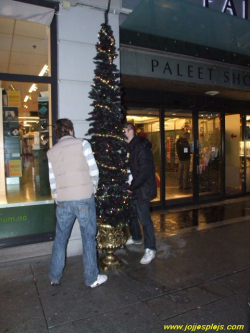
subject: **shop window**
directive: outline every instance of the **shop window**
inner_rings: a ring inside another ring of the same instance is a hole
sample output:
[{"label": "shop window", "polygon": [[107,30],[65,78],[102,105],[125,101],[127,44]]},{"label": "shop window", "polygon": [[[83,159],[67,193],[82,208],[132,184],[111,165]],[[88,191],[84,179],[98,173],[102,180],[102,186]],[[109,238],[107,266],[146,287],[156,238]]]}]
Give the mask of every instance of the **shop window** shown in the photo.
[{"label": "shop window", "polygon": [[[49,137],[50,139],[49,112],[50,108],[49,104],[49,92],[50,88],[48,84],[36,84],[37,90],[29,93],[27,88],[33,84],[14,82],[8,82],[2,81],[2,121],[3,135],[1,139],[4,152],[2,179],[1,188],[5,188],[5,193],[2,194],[1,203],[12,203],[51,200],[51,196],[48,173],[48,166],[46,154],[50,144]],[[10,85],[16,90],[8,90]],[[25,102],[25,96],[29,99]]]},{"label": "shop window", "polygon": [[1,212],[0,221],[1,230],[0,235],[0,246],[16,245],[37,242],[40,238],[44,241],[52,238],[55,225],[54,202],[52,198],[49,183],[48,163],[46,154],[51,145],[51,121],[52,117],[51,104],[51,89],[52,91],[50,44],[50,27],[44,24],[9,18],[0,17],[0,75],[5,76],[0,82],[0,205]]},{"label": "shop window", "polygon": [[164,124],[165,140],[165,199],[168,200],[191,197],[193,193],[192,171],[193,169],[193,134],[192,113],[187,112],[184,110],[165,110]]},{"label": "shop window", "polygon": [[199,181],[199,194],[202,198],[206,198],[221,197],[221,181],[222,183],[221,174],[222,170],[221,169],[222,162],[221,145],[222,147],[221,138],[221,116],[219,112],[212,113],[204,111],[200,111],[199,114],[198,125],[199,133],[199,163],[198,167]]},{"label": "shop window", "polygon": [[242,193],[243,189],[245,171],[244,173],[245,166],[244,151],[244,143],[242,140],[242,120],[240,114],[226,114],[225,117],[225,177],[225,187],[226,195],[233,195]]},{"label": "shop window", "polygon": [[[248,114],[246,117],[245,140],[246,146],[244,153],[244,144],[241,140],[240,144],[240,148],[241,168],[241,174],[243,178],[244,176],[244,166],[246,169],[246,181],[245,179],[246,187],[246,191],[249,192],[250,190],[250,117]],[[245,152],[245,161],[242,157],[242,155],[243,157]]]}]

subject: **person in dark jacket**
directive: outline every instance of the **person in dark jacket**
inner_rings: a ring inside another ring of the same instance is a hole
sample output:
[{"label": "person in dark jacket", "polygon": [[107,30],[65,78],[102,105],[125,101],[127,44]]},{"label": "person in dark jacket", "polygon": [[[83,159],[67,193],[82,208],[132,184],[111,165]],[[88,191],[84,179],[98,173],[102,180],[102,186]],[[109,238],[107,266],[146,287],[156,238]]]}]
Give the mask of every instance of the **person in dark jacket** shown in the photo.
[{"label": "person in dark jacket", "polygon": [[189,183],[189,179],[190,159],[190,146],[188,140],[189,136],[189,132],[184,132],[183,136],[178,139],[176,143],[177,155],[178,155],[179,163],[178,169],[179,175],[179,188],[189,189],[190,188]]},{"label": "person in dark jacket", "polygon": [[135,207],[137,216],[134,217],[129,225],[131,236],[127,241],[126,245],[137,244],[142,244],[142,235],[140,226],[138,219],[138,217],[143,227],[145,252],[140,262],[142,264],[149,264],[155,257],[156,249],[156,245],[154,227],[150,214],[150,200],[154,199],[157,195],[157,188],[155,176],[155,169],[152,151],[151,152],[152,145],[147,138],[136,135],[136,127],[131,123],[127,123],[124,128],[125,134],[127,138],[126,141],[128,144],[129,157],[131,172],[133,178],[129,187],[129,192],[132,193],[132,201]]}]

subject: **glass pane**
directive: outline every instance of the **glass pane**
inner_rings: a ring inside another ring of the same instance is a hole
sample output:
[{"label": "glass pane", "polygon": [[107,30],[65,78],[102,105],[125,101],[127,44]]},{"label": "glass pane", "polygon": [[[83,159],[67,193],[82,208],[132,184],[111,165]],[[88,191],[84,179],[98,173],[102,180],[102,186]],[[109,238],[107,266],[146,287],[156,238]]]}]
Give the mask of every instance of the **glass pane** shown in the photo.
[{"label": "glass pane", "polygon": [[165,200],[183,197],[190,197],[192,194],[192,187],[193,151],[193,137],[192,114],[187,112],[175,111],[171,111],[165,112],[164,126],[165,128],[165,153],[166,159],[165,182]]},{"label": "glass pane", "polygon": [[49,49],[50,37],[50,28],[45,25],[33,22],[8,18],[0,17],[0,72],[5,73],[9,73],[44,76],[49,75],[49,69],[45,72],[41,72],[45,65],[50,65]]},{"label": "glass pane", "polygon": [[[245,150],[246,158],[246,191],[249,192],[250,190],[250,116],[246,116],[246,134],[245,138],[246,142],[246,152]],[[241,151],[240,154],[241,156]]]},{"label": "glass pane", "polygon": [[237,194],[242,192],[242,184],[244,181],[244,172],[242,172],[244,169],[244,143],[245,142],[241,141],[242,135],[242,127],[241,118],[240,114],[226,114],[225,117],[225,173],[226,177],[225,182],[225,187],[226,195],[230,195]]},{"label": "glass pane", "polygon": [[127,122],[131,122],[135,124],[137,128],[137,134],[141,136],[146,136],[152,144],[152,149],[156,171],[157,191],[157,197],[153,201],[160,201],[161,172],[160,174],[161,158],[160,150],[161,152],[160,141],[160,133],[159,112],[157,109],[147,108],[146,109],[142,108],[130,108],[127,112]]},{"label": "glass pane", "polygon": [[199,176],[199,191],[200,195],[209,197],[213,197],[221,194],[221,122],[219,113],[212,113],[200,112],[199,115],[198,125],[199,127],[199,164],[198,168]]},{"label": "glass pane", "polygon": [[[46,153],[50,145],[50,129],[49,125],[50,119],[50,85],[46,84],[36,84],[36,91],[28,92],[33,83],[10,82],[4,81],[2,83],[1,96],[2,103],[1,124],[3,130],[0,134],[1,147],[3,147],[3,159],[1,162],[3,166],[0,171],[0,176],[1,188],[6,190],[2,193],[0,203],[4,204],[12,203],[51,200],[51,195],[48,174],[48,165]],[[24,98],[28,96],[27,100]]]}]

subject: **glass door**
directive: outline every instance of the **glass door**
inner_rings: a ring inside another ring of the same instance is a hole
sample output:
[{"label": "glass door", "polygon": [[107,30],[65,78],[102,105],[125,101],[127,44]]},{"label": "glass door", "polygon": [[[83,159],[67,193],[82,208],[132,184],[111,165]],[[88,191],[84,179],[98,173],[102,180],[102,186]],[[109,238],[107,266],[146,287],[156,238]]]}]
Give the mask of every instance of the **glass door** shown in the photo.
[{"label": "glass door", "polygon": [[181,110],[165,110],[164,124],[165,144],[165,199],[168,200],[179,199],[190,200],[193,195],[193,183],[192,179],[193,161],[193,134],[192,113]]},{"label": "glass door", "polygon": [[226,195],[233,195],[242,193],[243,188],[245,172],[245,157],[244,159],[245,152],[244,141],[242,141],[242,120],[240,114],[226,114],[225,117],[225,191]]},{"label": "glass door", "polygon": [[215,113],[199,112],[198,119],[198,148],[199,154],[197,170],[199,187],[199,199],[207,199],[222,196],[222,181],[221,177],[222,169],[221,138],[221,118],[220,113]]},{"label": "glass door", "polygon": [[245,153],[246,159],[246,191],[249,192],[250,190],[250,115],[247,115],[246,118],[246,128],[245,135],[246,149]]}]

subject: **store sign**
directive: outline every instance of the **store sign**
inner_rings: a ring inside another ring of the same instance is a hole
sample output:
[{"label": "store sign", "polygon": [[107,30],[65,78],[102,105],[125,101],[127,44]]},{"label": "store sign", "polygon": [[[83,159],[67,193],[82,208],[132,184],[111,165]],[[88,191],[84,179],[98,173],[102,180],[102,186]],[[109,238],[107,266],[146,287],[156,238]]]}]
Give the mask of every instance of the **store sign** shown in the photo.
[{"label": "store sign", "polygon": [[198,61],[191,58],[186,58],[179,56],[155,54],[150,52],[146,53],[139,50],[138,51],[121,48],[121,70],[122,74],[163,79],[208,85],[213,86],[220,86],[228,88],[244,90],[250,90],[250,71],[240,67],[225,66],[204,61]]},{"label": "store sign", "polygon": [[204,7],[213,9],[221,11],[221,12],[231,14],[231,15],[247,19],[249,18],[249,0],[212,0],[214,1],[208,0],[188,0],[188,1],[196,4],[203,5]]},{"label": "store sign", "polygon": [[3,245],[5,239],[20,236],[27,236],[32,234],[36,234],[48,232],[54,232],[55,228],[55,213],[54,204],[47,204],[43,205],[38,205],[22,206],[6,208],[1,208],[0,213],[0,240]]}]

